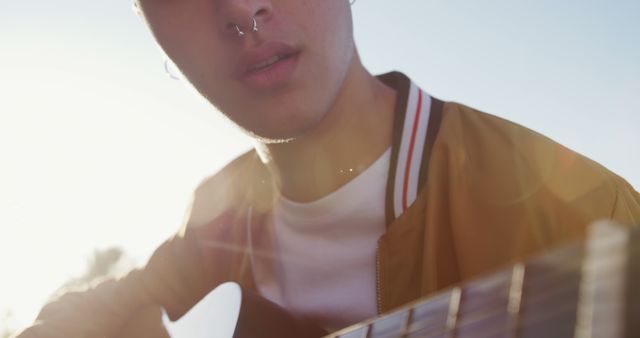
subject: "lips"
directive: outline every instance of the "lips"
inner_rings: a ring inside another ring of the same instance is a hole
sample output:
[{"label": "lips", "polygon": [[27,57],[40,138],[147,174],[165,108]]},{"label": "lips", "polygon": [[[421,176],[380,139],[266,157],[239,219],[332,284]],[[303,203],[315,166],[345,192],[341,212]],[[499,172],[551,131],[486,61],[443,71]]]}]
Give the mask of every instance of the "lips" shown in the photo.
[{"label": "lips", "polygon": [[295,70],[300,52],[297,48],[280,42],[269,42],[263,44],[258,47],[245,51],[241,54],[238,69],[239,80],[243,83],[254,88],[265,88],[279,85],[289,80]]},{"label": "lips", "polygon": [[275,55],[267,60],[254,65],[250,66],[248,72],[253,72],[261,70],[266,68],[287,57],[287,55]]}]

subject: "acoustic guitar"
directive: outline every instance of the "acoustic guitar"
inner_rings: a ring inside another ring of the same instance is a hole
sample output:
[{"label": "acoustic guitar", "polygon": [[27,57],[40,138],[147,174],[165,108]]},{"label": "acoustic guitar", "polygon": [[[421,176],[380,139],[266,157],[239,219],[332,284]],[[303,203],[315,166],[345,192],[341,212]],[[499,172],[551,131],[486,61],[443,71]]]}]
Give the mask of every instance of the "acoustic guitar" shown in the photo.
[{"label": "acoustic guitar", "polygon": [[[261,297],[244,291],[236,284],[227,283],[218,287],[177,322],[171,322],[165,318],[165,324],[173,338],[227,337],[240,338],[415,338],[420,337],[449,338],[500,338],[504,337],[543,338],[640,338],[640,229],[628,230],[606,223],[599,223],[591,228],[587,241],[569,245],[478,279],[444,291],[431,298],[418,300],[392,312],[330,334],[304,320],[291,315],[277,305]],[[225,316],[229,326],[220,325],[219,316]]]}]

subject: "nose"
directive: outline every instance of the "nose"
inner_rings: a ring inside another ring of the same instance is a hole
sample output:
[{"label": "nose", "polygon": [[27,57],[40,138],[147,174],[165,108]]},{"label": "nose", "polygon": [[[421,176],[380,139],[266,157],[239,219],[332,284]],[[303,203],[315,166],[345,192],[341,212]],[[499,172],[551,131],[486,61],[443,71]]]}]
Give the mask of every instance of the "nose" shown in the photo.
[{"label": "nose", "polygon": [[252,30],[254,23],[254,18],[259,26],[271,17],[273,10],[271,0],[220,0],[218,5],[221,27],[226,34],[237,34],[238,29],[244,32],[248,32]]}]

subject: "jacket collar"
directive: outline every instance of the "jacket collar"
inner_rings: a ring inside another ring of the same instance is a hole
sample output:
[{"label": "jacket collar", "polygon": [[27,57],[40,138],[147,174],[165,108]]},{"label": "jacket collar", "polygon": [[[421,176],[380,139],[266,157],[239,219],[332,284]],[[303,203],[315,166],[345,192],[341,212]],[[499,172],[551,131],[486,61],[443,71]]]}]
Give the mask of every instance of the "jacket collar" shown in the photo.
[{"label": "jacket collar", "polygon": [[443,103],[436,99],[420,88],[404,74],[397,72],[392,72],[379,76],[380,80],[397,91],[392,143],[392,151],[386,193],[386,222],[388,226],[411,206],[416,199],[420,190],[425,184],[431,151],[440,126]]}]

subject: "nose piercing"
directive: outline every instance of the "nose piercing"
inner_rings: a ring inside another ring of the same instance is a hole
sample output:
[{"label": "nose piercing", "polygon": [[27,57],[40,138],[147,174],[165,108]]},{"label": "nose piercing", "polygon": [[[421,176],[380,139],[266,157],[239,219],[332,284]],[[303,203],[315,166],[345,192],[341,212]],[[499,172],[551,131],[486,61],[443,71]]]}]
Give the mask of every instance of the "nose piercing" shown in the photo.
[{"label": "nose piercing", "polygon": [[239,37],[243,37],[245,34],[236,23],[235,28]]},{"label": "nose piercing", "polygon": [[[241,29],[239,25],[235,24],[234,25],[234,26],[239,37],[243,37],[246,33]],[[252,32],[258,32],[257,21],[255,17],[256,16],[252,17]]]},{"label": "nose piercing", "polygon": [[252,17],[252,31],[254,32],[258,32],[257,23],[257,21],[255,17],[256,16]]}]

